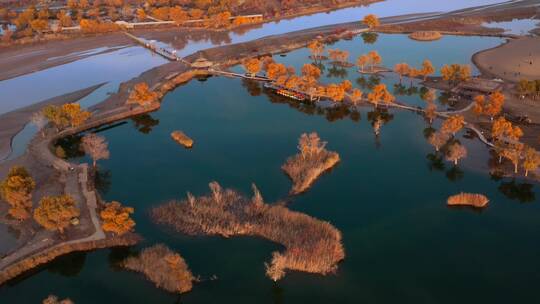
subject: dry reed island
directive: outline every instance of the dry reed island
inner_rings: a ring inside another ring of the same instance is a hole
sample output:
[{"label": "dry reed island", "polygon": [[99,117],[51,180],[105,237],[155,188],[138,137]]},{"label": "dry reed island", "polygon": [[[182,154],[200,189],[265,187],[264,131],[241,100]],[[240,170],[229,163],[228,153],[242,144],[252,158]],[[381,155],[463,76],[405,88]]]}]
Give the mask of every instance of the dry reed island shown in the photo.
[{"label": "dry reed island", "polygon": [[448,206],[470,206],[476,208],[482,208],[486,207],[489,202],[489,200],[486,196],[481,194],[465,193],[461,193],[456,195],[450,196],[447,201]]},{"label": "dry reed island", "polygon": [[129,270],[139,272],[143,274],[158,287],[174,293],[184,293],[189,291],[193,288],[193,283],[196,279],[191,272],[181,255],[172,251],[166,246],[162,244],[158,244],[144,249],[136,257],[129,257],[122,261],[121,266]]},{"label": "dry reed island", "polygon": [[177,130],[178,131],[173,131],[171,134],[172,139],[179,144],[185,147],[186,148],[192,148],[193,144],[194,143],[192,139],[185,134],[184,132]]},{"label": "dry reed island", "polygon": [[253,187],[254,195],[250,198],[230,189],[223,189],[216,181],[209,184],[211,191],[210,195],[195,197],[189,193],[184,201],[172,201],[151,210],[151,217],[156,223],[170,227],[179,232],[191,235],[217,235],[225,237],[230,237],[238,235],[245,235],[261,237],[285,246],[284,252],[273,252],[271,261],[266,264],[266,273],[269,278],[276,281],[284,277],[287,270],[293,270],[326,275],[335,272],[340,261],[344,259],[345,255],[340,231],[327,222],[316,219],[308,215],[292,211],[280,204],[267,204],[254,184]]},{"label": "dry reed island", "polygon": [[298,194],[307,190],[315,181],[321,175],[335,166],[340,160],[339,154],[335,152],[329,151],[325,148],[327,143],[322,141],[316,132],[308,134],[302,134],[299,140],[298,148],[299,152],[297,155],[290,157],[282,167],[282,168],[291,179],[293,182],[293,186],[290,192],[292,194]]}]

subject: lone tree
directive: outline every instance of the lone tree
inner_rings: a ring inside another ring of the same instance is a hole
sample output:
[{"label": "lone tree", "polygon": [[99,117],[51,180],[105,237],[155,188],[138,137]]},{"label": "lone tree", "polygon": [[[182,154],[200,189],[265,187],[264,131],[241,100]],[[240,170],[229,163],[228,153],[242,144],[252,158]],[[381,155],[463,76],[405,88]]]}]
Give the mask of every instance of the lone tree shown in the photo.
[{"label": "lone tree", "polygon": [[104,137],[97,135],[93,133],[89,133],[82,138],[82,145],[84,152],[88,154],[92,158],[93,162],[93,167],[95,168],[98,160],[103,159],[109,159],[110,153],[108,149],[108,145]]},{"label": "lone tree", "polygon": [[423,76],[424,77],[423,80],[426,81],[428,76],[434,74],[435,70],[435,69],[431,61],[426,59],[426,60],[423,61],[422,66],[421,73]]},{"label": "lone tree", "polygon": [[511,144],[505,147],[501,152],[501,156],[511,161],[514,166],[514,173],[518,174],[518,167],[521,156],[524,146],[523,144],[519,143],[515,144]]},{"label": "lone tree", "polygon": [[311,58],[316,62],[321,59],[322,59],[322,55],[324,52],[324,50],[325,48],[323,43],[317,40],[314,40],[307,45],[309,46],[307,46],[310,51],[311,55]]},{"label": "lone tree", "polygon": [[32,193],[35,188],[35,182],[33,179],[24,167],[16,166],[10,169],[7,176],[0,184],[0,195],[10,206],[8,213],[14,218],[18,220],[24,220],[30,217],[30,212],[32,205]]},{"label": "lone tree", "polygon": [[62,195],[60,196],[48,196],[44,197],[40,200],[39,205],[34,211],[34,219],[47,230],[58,231],[62,234],[66,228],[70,225],[70,221],[80,215],[79,209],[75,205],[75,199],[69,195]]},{"label": "lone tree", "polygon": [[370,61],[370,57],[369,59],[368,55],[362,55],[357,58],[356,64],[359,68],[359,71],[363,73],[365,65],[367,65]]},{"label": "lone tree", "polygon": [[134,209],[130,207],[123,207],[118,201],[114,201],[105,205],[107,206],[100,212],[100,216],[103,222],[102,227],[104,231],[112,232],[118,235],[122,235],[132,230],[136,223],[129,217],[134,211]]},{"label": "lone tree", "polygon": [[360,90],[356,88],[354,89],[353,89],[351,94],[350,95],[350,99],[352,104],[356,106],[362,99],[363,95],[363,92]]},{"label": "lone tree", "polygon": [[150,90],[148,84],[143,82],[135,85],[127,100],[127,104],[135,104],[139,105],[143,107],[147,107],[157,100],[158,94]]},{"label": "lone tree", "polygon": [[261,62],[259,59],[255,58],[252,58],[245,61],[244,60],[243,67],[244,69],[248,75],[256,75],[260,72],[262,65],[261,67]]},{"label": "lone tree", "polygon": [[397,63],[394,68],[394,72],[398,74],[400,78],[400,84],[402,81],[402,79],[404,75],[408,75],[408,74],[410,70],[410,66],[406,63]]},{"label": "lone tree", "polygon": [[380,25],[380,24],[379,20],[377,16],[373,14],[369,14],[364,17],[362,22],[371,29],[372,29]]},{"label": "lone tree", "polygon": [[530,147],[526,147],[525,149],[522,166],[525,171],[525,176],[528,176],[529,171],[533,171],[537,170],[540,165],[540,154],[534,148]]},{"label": "lone tree", "polygon": [[457,143],[454,143],[448,147],[447,155],[446,156],[447,160],[454,162],[454,165],[457,165],[459,160],[466,157],[467,155],[467,151],[465,147],[459,143],[455,142]]},{"label": "lone tree", "polygon": [[370,51],[368,54],[368,56],[370,63],[372,73],[374,71],[374,67],[382,62],[382,58],[377,51]]},{"label": "lone tree", "polygon": [[458,132],[464,127],[465,123],[464,117],[461,115],[453,115],[449,117],[442,123],[441,130],[444,133],[446,133],[454,135]]}]

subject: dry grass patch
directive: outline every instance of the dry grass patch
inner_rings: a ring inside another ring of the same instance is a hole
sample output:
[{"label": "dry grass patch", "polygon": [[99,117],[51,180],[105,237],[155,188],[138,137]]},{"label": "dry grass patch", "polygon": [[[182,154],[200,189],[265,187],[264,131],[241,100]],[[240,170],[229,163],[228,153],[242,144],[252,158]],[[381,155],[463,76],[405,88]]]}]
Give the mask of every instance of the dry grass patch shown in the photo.
[{"label": "dry grass patch", "polygon": [[481,194],[461,193],[456,195],[450,196],[447,201],[448,206],[471,206],[477,208],[483,208],[488,204],[489,200],[487,197]]},{"label": "dry grass patch", "polygon": [[414,40],[423,41],[431,41],[438,40],[442,38],[442,34],[440,32],[436,31],[418,31],[410,34],[409,37],[410,38]]},{"label": "dry grass patch", "polygon": [[195,197],[189,193],[187,199],[183,201],[173,201],[151,210],[151,216],[155,222],[170,226],[176,230],[191,235],[217,235],[228,237],[236,235],[248,235],[262,237],[282,245],[286,248],[284,252],[274,252],[272,260],[267,266],[267,274],[272,280],[276,281],[283,277],[287,269],[324,274],[333,273],[337,268],[337,263],[346,257],[341,241],[341,233],[329,223],[314,218],[302,213],[292,211],[279,204],[266,204],[255,185],[253,185],[254,195],[251,199],[241,195],[237,192],[229,189],[222,189],[218,183],[213,182],[209,184],[212,191],[211,195]]},{"label": "dry grass patch", "polygon": [[193,145],[194,141],[183,132],[181,131],[175,131],[171,133],[171,137],[178,143],[182,145],[186,148],[191,148]]},{"label": "dry grass patch", "polygon": [[335,166],[340,160],[339,153],[325,150],[326,142],[321,141],[317,133],[314,132],[308,135],[304,133],[300,138],[298,148],[300,153],[287,159],[286,163],[281,167],[291,179],[293,182],[293,186],[290,192],[292,194],[298,194],[306,191],[321,174]]},{"label": "dry grass patch", "polygon": [[156,284],[157,287],[162,288],[170,292],[179,293],[189,292],[192,289],[193,283],[196,279],[192,274],[183,258],[179,254],[174,252],[163,244],[159,244],[142,250],[140,254],[136,257],[130,257],[122,262],[122,266],[127,269],[143,273],[149,280]]}]

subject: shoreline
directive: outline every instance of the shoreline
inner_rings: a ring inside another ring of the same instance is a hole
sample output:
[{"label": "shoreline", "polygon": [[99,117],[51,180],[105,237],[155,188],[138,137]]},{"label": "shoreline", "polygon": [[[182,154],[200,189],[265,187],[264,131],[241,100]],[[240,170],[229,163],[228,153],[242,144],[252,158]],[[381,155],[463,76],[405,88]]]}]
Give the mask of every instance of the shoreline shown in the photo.
[{"label": "shoreline", "polygon": [[0,115],[0,163],[8,159],[13,152],[12,146],[13,140],[26,126],[28,124],[32,114],[41,110],[44,106],[51,105],[59,105],[70,102],[75,102],[89,95],[106,83],[102,83],[93,86],[69,93],[65,94],[41,101],[32,105],[9,112]]}]

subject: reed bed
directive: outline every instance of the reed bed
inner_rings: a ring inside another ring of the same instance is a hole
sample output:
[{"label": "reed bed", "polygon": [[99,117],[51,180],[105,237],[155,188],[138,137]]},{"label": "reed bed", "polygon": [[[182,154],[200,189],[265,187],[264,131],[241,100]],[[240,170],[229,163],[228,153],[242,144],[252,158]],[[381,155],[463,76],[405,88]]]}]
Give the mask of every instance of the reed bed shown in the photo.
[{"label": "reed bed", "polygon": [[344,259],[345,253],[341,241],[342,237],[340,231],[327,222],[322,221],[302,213],[293,211],[279,204],[266,204],[256,187],[253,184],[254,196],[250,199],[231,189],[222,189],[217,182],[210,183],[211,195],[196,197],[188,193],[187,199],[182,201],[172,201],[151,210],[151,217],[156,223],[170,226],[176,231],[191,235],[219,235],[225,237],[240,235],[258,236],[280,244],[285,247],[285,252],[273,252],[271,261],[265,265],[267,276],[276,281],[282,278],[288,269],[326,275],[336,270],[338,262]]},{"label": "reed bed", "polygon": [[438,40],[442,38],[442,34],[440,32],[436,31],[418,31],[410,34],[409,37],[410,38],[414,40],[423,41],[431,41]]},{"label": "reed bed", "polygon": [[126,258],[122,263],[122,267],[134,271],[143,273],[151,282],[155,283],[158,288],[162,288],[170,292],[179,293],[184,293],[190,291],[193,286],[193,282],[196,280],[189,269],[185,261],[181,256],[162,244],[159,244],[143,249],[138,256]]}]

